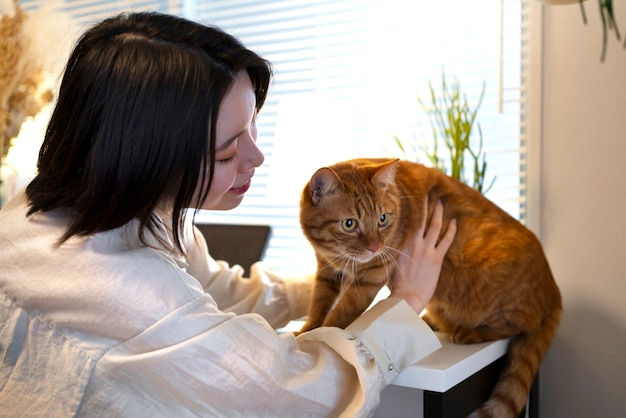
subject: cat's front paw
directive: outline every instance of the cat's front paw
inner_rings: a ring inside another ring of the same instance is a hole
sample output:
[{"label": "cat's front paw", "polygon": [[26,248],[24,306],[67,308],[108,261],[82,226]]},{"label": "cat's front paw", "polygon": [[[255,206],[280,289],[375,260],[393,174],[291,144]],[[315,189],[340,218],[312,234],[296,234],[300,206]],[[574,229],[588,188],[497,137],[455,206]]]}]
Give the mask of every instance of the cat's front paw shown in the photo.
[{"label": "cat's front paw", "polygon": [[440,331],[440,328],[429,314],[426,311],[421,317],[431,329],[435,332]]},{"label": "cat's front paw", "polygon": [[294,335],[299,335],[305,332],[312,330],[322,325],[315,322],[310,321],[306,321],[299,331],[294,332]]},{"label": "cat's front paw", "polygon": [[472,344],[484,342],[489,340],[480,329],[476,328],[472,328],[458,327],[451,336],[452,340],[455,344]]}]

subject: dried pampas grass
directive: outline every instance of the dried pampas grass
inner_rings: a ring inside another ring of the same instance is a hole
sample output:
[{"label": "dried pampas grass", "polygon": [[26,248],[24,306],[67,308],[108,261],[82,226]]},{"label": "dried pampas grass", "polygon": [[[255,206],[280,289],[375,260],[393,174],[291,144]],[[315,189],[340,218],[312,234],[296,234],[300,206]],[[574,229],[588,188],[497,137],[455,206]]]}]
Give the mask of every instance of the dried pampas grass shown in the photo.
[{"label": "dried pampas grass", "polygon": [[0,157],[4,160],[11,146],[12,139],[19,134],[22,124],[27,118],[37,115],[42,108],[53,100],[54,95],[52,89],[46,81],[47,75],[42,57],[37,48],[37,43],[32,41],[33,27],[29,25],[30,16],[22,10],[17,1],[13,0],[13,8],[5,6],[0,21]]}]

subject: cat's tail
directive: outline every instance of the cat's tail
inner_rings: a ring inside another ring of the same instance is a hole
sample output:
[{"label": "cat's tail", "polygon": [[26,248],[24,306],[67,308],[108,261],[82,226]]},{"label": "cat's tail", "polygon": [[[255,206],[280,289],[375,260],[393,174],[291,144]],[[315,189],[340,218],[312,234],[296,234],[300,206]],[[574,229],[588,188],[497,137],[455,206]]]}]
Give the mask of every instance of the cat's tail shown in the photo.
[{"label": "cat's tail", "polygon": [[560,320],[562,310],[559,305],[546,317],[541,327],[534,332],[520,334],[512,338],[508,351],[508,355],[505,366],[499,379],[488,400],[479,408],[470,415],[471,418],[514,418],[518,416],[526,404],[531,387],[543,359],[551,344]]}]

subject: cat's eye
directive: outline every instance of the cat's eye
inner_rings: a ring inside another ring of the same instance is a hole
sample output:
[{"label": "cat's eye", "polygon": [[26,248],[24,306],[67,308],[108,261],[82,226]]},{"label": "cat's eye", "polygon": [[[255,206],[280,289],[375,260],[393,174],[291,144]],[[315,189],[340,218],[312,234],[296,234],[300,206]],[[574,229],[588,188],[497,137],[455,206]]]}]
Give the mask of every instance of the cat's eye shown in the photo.
[{"label": "cat's eye", "polygon": [[356,229],[357,227],[357,222],[355,219],[351,218],[347,218],[347,219],[342,220],[341,224],[344,230],[347,231],[352,231]]},{"label": "cat's eye", "polygon": [[390,216],[387,214],[381,214],[378,221],[378,226],[385,226],[389,223],[390,219]]}]

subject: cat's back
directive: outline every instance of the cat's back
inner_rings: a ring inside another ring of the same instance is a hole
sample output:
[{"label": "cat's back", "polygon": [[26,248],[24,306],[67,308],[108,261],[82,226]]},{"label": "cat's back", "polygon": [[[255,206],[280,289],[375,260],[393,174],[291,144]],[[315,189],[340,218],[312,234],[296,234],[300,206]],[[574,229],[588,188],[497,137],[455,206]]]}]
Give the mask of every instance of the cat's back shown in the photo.
[{"label": "cat's back", "polygon": [[410,210],[422,213],[424,196],[428,196],[428,213],[416,216],[414,221],[422,222],[424,216],[431,217],[436,201],[441,201],[444,207],[444,226],[452,219],[457,219],[458,230],[454,244],[449,253],[451,259],[482,259],[485,254],[498,254],[502,259],[506,258],[515,259],[521,253],[544,265],[546,261],[540,244],[535,234],[513,217],[478,191],[438,170],[417,163],[399,160],[396,178],[398,185],[406,196],[412,196]]},{"label": "cat's back", "polygon": [[424,196],[428,196],[430,212],[435,202],[439,200],[443,203],[447,218],[479,218],[483,220],[492,219],[498,222],[520,224],[506,212],[478,191],[462,182],[447,175],[439,170],[415,162],[400,160],[396,177],[399,187],[402,187],[407,194],[412,191],[416,199],[421,202]]}]

